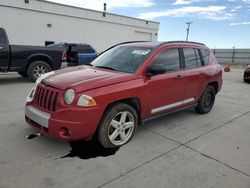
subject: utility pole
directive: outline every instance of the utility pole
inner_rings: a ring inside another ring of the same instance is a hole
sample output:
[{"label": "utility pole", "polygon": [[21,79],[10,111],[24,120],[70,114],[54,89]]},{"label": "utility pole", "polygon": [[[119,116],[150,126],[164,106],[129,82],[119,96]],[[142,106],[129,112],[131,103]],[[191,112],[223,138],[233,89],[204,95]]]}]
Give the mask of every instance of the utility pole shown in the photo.
[{"label": "utility pole", "polygon": [[188,40],[189,35],[190,25],[194,22],[186,22],[187,26],[188,26],[186,30],[187,31],[186,40],[187,42]]}]

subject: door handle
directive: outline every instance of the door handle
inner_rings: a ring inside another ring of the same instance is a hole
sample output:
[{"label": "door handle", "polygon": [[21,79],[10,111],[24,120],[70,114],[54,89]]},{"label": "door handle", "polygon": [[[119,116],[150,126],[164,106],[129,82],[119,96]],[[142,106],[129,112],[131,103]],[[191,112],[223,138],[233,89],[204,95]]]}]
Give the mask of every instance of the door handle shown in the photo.
[{"label": "door handle", "polygon": [[180,75],[177,75],[176,78],[176,80],[182,80],[184,78]]},{"label": "door handle", "polygon": [[4,47],[2,46],[0,46],[0,50],[4,50]]}]

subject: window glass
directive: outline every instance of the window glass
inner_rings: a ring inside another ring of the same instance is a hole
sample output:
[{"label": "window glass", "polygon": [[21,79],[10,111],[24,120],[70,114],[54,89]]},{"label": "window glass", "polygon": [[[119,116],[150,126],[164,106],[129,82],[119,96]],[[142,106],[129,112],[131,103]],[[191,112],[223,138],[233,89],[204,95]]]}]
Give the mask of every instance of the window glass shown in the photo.
[{"label": "window glass", "polygon": [[183,48],[184,55],[185,59],[185,67],[188,69],[196,68],[197,66],[196,56],[195,51],[193,48]]},{"label": "window glass", "polygon": [[198,67],[201,67],[202,66],[201,57],[198,49],[195,49],[196,58]]},{"label": "window glass", "polygon": [[209,51],[207,50],[201,49],[202,58],[203,62],[204,65],[208,65],[209,57]]},{"label": "window glass", "polygon": [[5,36],[0,34],[0,42],[1,44],[5,44],[6,42],[4,37]]},{"label": "window glass", "polygon": [[163,52],[154,60],[153,64],[161,65],[161,66],[165,67],[166,72],[176,71],[180,69],[180,67],[179,54],[178,49],[169,49]]},{"label": "window glass", "polygon": [[117,46],[103,53],[94,60],[91,64],[92,65],[96,67],[105,68],[124,72],[133,73],[135,72],[137,68],[141,65],[150,53],[152,49],[150,48],[137,47],[127,46]]},{"label": "window glass", "polygon": [[85,52],[86,53],[95,53],[95,52],[90,45],[86,45]]}]

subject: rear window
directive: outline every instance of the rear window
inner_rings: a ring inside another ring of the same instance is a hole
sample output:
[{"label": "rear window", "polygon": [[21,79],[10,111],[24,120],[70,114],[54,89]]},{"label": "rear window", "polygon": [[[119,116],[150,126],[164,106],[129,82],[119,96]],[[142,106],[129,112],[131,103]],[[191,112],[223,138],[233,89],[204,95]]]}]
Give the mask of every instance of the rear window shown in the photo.
[{"label": "rear window", "polygon": [[78,52],[83,53],[95,53],[95,50],[89,45],[78,45],[76,48]]}]

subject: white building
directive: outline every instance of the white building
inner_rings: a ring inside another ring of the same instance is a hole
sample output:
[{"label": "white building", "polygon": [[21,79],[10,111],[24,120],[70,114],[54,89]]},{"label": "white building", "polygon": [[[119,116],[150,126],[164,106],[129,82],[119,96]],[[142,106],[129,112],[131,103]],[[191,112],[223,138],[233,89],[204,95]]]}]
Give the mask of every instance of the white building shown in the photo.
[{"label": "white building", "polygon": [[10,44],[37,45],[44,45],[54,41],[55,43],[62,42],[89,43],[99,51],[99,52],[117,43],[134,40],[157,41],[159,23],[145,20],[113,14],[101,12],[77,7],[70,6],[49,2],[42,0],[0,0],[0,27],[5,28],[9,37]]}]

